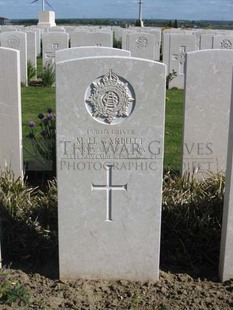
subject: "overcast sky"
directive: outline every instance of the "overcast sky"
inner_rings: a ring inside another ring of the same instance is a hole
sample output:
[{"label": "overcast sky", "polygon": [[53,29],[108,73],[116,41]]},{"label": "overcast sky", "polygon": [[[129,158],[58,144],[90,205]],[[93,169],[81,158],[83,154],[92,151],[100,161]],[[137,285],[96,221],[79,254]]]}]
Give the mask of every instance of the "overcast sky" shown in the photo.
[{"label": "overcast sky", "polygon": [[[198,20],[202,19],[215,20],[233,20],[233,0],[143,0],[143,18],[173,19],[181,19]],[[138,0],[48,0],[56,14],[56,18],[138,18]],[[34,19],[38,17],[38,13],[41,9],[42,0],[38,0],[38,2],[31,4],[32,0],[0,0],[0,16],[14,19],[32,18]],[[46,10],[51,9],[46,4]]]}]

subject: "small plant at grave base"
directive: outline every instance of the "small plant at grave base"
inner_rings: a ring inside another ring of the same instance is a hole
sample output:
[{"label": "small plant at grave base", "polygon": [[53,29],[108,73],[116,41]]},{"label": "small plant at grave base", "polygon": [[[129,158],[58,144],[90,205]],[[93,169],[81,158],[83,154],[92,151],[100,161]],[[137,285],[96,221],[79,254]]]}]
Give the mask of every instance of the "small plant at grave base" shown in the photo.
[{"label": "small plant at grave base", "polygon": [[116,48],[121,49],[122,48],[122,44],[121,40],[117,40],[115,36],[115,33],[113,36],[113,47]]},{"label": "small plant at grave base", "polygon": [[18,305],[22,305],[22,304],[26,305],[29,304],[29,299],[30,297],[28,292],[26,288],[25,288],[20,284],[11,279],[6,270],[2,269],[0,269],[0,304],[7,304],[11,306],[13,303],[17,303]]},{"label": "small plant at grave base", "polygon": [[53,64],[47,64],[43,70],[42,77],[41,76],[42,80],[42,85],[45,87],[52,87],[54,85],[55,81],[55,65]]},{"label": "small plant at grave base", "polygon": [[31,84],[32,80],[34,80],[35,79],[37,75],[37,71],[33,65],[31,61],[28,61],[27,68],[28,81],[29,85]]},{"label": "small plant at grave base", "polygon": [[55,177],[56,173],[56,119],[55,115],[49,107],[45,116],[42,112],[38,114],[39,124],[37,125],[33,120],[29,122],[29,126],[30,130],[29,134],[27,136],[30,140],[32,144],[33,149],[35,156],[39,153],[39,154],[43,159],[45,164],[52,164],[52,170]]},{"label": "small plant at grave base", "polygon": [[215,267],[218,266],[221,232],[223,199],[225,187],[225,177],[220,174],[209,174],[208,178],[203,180],[192,178],[188,175],[182,177],[178,176],[174,176],[167,172],[164,178],[162,217],[161,259],[162,263],[168,261],[173,264],[180,264],[192,267],[195,266],[202,266],[207,265]]},{"label": "small plant at grave base", "polygon": [[170,82],[177,76],[177,73],[173,68],[172,72],[169,73],[166,78],[166,89],[169,89]]},{"label": "small plant at grave base", "polygon": [[47,187],[44,192],[35,187],[29,187],[23,179],[19,178],[15,179],[12,171],[5,171],[0,176],[0,217],[2,221],[2,235],[1,239],[2,249],[2,254],[6,261],[16,262],[23,261],[27,261],[34,262],[43,261],[49,257],[55,257],[57,252],[57,188],[55,180],[49,181]]}]

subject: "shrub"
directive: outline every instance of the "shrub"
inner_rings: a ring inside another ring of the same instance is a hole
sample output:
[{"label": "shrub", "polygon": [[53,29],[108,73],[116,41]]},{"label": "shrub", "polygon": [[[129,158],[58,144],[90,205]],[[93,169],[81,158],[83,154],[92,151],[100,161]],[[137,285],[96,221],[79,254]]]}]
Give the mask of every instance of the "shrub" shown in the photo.
[{"label": "shrub", "polygon": [[223,176],[219,174],[215,175],[209,175],[209,179],[203,180],[190,179],[188,175],[183,177],[175,176],[171,176],[169,172],[164,179],[162,215],[162,259],[163,263],[170,262],[168,263],[179,264],[190,266],[205,264],[211,265],[216,267],[218,263],[221,233],[222,213],[225,180]]},{"label": "shrub", "polygon": [[122,44],[121,40],[117,40],[115,36],[115,32],[113,35],[113,47],[116,48],[121,49],[122,48]]},{"label": "shrub", "polygon": [[14,175],[9,171],[5,171],[0,177],[0,216],[2,220],[2,246],[4,259],[22,261],[30,259],[34,260],[38,260],[43,257],[48,257],[55,254],[57,251],[57,207],[56,182],[51,180],[45,193],[36,188],[32,188],[27,185],[26,182],[19,178],[15,180]]},{"label": "shrub", "polygon": [[169,89],[170,82],[177,76],[177,72],[175,70],[171,70],[173,71],[169,73],[166,78],[166,89]]},{"label": "shrub", "polygon": [[27,66],[27,68],[28,82],[30,86],[31,81],[37,77],[37,71],[34,66],[33,66],[31,61],[28,61]]},{"label": "shrub", "polygon": [[45,87],[52,87],[55,83],[55,65],[53,64],[47,64],[43,70],[42,75],[42,85]]}]

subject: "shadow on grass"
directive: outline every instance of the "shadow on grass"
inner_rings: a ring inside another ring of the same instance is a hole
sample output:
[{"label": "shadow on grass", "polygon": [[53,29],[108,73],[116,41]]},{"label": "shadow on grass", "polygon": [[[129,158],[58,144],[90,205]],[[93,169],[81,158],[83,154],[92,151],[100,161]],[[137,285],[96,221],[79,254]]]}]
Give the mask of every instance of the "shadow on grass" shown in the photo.
[{"label": "shadow on grass", "polygon": [[30,273],[38,273],[46,277],[53,279],[58,279],[59,275],[58,266],[58,244],[57,235],[55,234],[49,237],[44,236],[41,231],[37,230],[36,224],[32,226],[32,222],[19,221],[9,217],[2,217],[2,259],[3,257],[2,265],[10,266],[15,269],[20,269],[25,272]]}]

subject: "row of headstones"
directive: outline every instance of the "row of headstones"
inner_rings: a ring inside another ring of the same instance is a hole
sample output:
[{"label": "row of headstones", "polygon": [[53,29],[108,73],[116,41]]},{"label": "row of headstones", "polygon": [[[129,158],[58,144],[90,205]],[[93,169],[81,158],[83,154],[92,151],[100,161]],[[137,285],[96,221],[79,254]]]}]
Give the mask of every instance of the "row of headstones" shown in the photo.
[{"label": "row of headstones", "polygon": [[184,88],[185,74],[185,53],[188,52],[200,50],[218,49],[231,50],[233,47],[233,31],[226,32],[228,31],[202,31],[176,31],[163,31],[163,61],[167,66],[167,73],[171,73],[174,71],[177,75],[171,82],[169,86],[170,88],[175,87],[180,88]]},{"label": "row of headstones", "polygon": [[[175,87],[184,88],[185,70],[185,53],[201,49],[231,49],[233,45],[233,39],[232,32],[222,31],[183,31],[165,30],[163,33],[163,61],[167,66],[167,74],[173,72],[177,73],[169,84],[170,88]],[[70,47],[85,46],[98,46],[113,47],[113,35],[112,30],[90,31],[84,29],[77,31],[71,31],[65,34],[65,28],[59,27],[51,27],[51,31],[43,34],[42,38],[43,54],[43,67],[47,64],[54,63],[55,55],[55,51],[69,47],[69,36],[70,38]],[[160,60],[161,30],[152,28],[139,28],[135,30],[129,29],[122,31],[122,48],[130,51],[132,56],[152,60]],[[3,41],[2,46],[14,48],[21,50],[21,74],[23,83],[27,85],[26,76],[27,59],[25,60],[25,41],[22,35],[17,32],[10,34],[3,32]],[[27,39],[29,41],[27,47],[28,61],[29,59],[36,69],[36,57],[40,52],[40,29],[32,29],[28,28]],[[54,28],[58,28],[56,32]],[[22,41],[22,45],[18,43]]]},{"label": "row of headstones", "polygon": [[[131,57],[121,50],[100,48],[80,48],[78,53],[72,54],[70,49],[58,52],[56,69],[57,73],[56,104],[57,126],[57,175],[58,181],[60,277],[64,279],[79,276],[89,278],[119,278],[135,280],[157,280],[159,271],[159,255],[162,189],[165,106],[165,64]],[[225,172],[227,166],[226,192],[221,249],[220,274],[222,281],[233,277],[232,216],[232,148],[233,120],[229,121],[231,101],[233,51],[212,50],[187,53],[185,101],[183,173],[199,167],[197,175],[206,176],[208,170]],[[23,175],[22,156],[21,107],[19,51],[0,48],[1,89],[0,94],[0,137],[1,145],[0,152],[1,168],[6,163],[11,166],[16,176]],[[227,162],[227,145],[229,145]]]},{"label": "row of headstones", "polygon": [[[37,56],[40,55],[41,49],[41,43],[40,45],[41,35],[39,28],[39,31],[35,30],[30,30],[26,32],[20,31],[12,31],[2,32],[0,35],[0,43],[1,47],[5,47],[15,49],[20,51],[21,82],[26,85],[28,84],[27,77],[27,65],[29,60],[34,68],[37,69]],[[68,48],[69,44],[69,35],[66,33],[58,32],[54,33],[50,32],[51,33],[44,33],[42,36],[42,43],[43,51],[42,49],[43,67],[48,63],[54,62],[55,52],[57,50]],[[93,45],[102,46],[100,45],[112,47],[112,34],[102,33],[90,33],[86,34],[81,32],[74,33],[72,42],[72,46]],[[95,44],[94,42],[100,42]]]},{"label": "row of headstones", "polygon": [[[21,82],[27,85],[27,61],[30,60],[32,65],[37,69],[37,63],[36,58],[40,52],[40,42],[41,34],[42,33],[30,30],[25,33],[22,31],[10,31],[1,33],[0,38],[1,46],[16,49],[20,51],[21,67]],[[42,48],[43,68],[48,64],[54,63],[55,57],[55,52],[69,47],[69,34],[62,32],[47,32],[42,35]],[[113,34],[105,32],[80,32],[73,32],[70,37],[71,48],[81,46],[96,46],[113,47]],[[155,59],[155,42],[154,35],[150,35],[150,42],[153,46],[153,48],[149,49],[149,53],[145,52],[144,49],[148,44],[147,38],[138,36],[132,39],[136,41],[137,52],[133,48],[133,44],[127,46],[127,50],[132,50],[132,56]],[[131,36],[135,36],[132,33]]]}]

